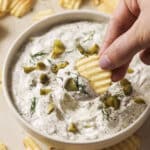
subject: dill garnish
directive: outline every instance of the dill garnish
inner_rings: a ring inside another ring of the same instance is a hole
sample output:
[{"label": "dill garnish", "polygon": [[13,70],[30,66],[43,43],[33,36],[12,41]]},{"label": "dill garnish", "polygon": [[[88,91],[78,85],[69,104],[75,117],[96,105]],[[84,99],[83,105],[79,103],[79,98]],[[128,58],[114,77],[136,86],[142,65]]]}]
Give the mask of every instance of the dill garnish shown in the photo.
[{"label": "dill garnish", "polygon": [[36,98],[34,96],[31,103],[30,112],[33,114],[35,112],[36,104]]},{"label": "dill garnish", "polygon": [[32,58],[41,57],[47,55],[48,55],[48,53],[40,51],[41,52],[38,52],[32,55],[31,53],[31,56]]}]

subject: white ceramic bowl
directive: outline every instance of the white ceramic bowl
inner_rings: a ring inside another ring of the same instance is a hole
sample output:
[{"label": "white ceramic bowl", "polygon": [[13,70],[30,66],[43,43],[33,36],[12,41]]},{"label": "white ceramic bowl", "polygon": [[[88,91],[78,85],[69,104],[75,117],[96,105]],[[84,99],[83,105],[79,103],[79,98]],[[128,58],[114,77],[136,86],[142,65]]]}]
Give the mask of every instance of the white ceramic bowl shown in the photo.
[{"label": "white ceramic bowl", "polygon": [[54,15],[47,18],[35,24],[30,27],[18,37],[16,41],[13,44],[10,49],[7,57],[5,63],[3,70],[3,89],[5,97],[9,105],[9,109],[11,109],[14,115],[22,126],[28,131],[35,136],[41,140],[52,145],[62,149],[69,150],[95,150],[105,148],[115,144],[126,138],[134,133],[144,122],[148,116],[150,111],[150,107],[148,106],[145,110],[135,122],[123,130],[113,135],[108,138],[101,140],[95,140],[87,142],[71,142],[66,140],[62,140],[51,137],[46,136],[41,134],[40,132],[35,129],[20,116],[15,107],[13,102],[13,98],[11,94],[10,73],[10,69],[13,64],[13,60],[19,49],[27,39],[29,37],[35,35],[37,35],[49,29],[53,26],[63,23],[71,22],[74,21],[85,20],[101,22],[108,22],[110,17],[103,14],[91,11],[70,11],[68,12]]}]

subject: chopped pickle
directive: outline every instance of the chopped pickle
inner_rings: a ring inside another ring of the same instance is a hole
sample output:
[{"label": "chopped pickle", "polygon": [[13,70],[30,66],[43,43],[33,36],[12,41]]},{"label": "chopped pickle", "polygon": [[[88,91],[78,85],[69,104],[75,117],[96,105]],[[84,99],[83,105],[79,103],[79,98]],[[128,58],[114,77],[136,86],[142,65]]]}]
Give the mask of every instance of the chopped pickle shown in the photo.
[{"label": "chopped pickle", "polygon": [[30,67],[26,66],[24,67],[23,68],[25,73],[27,73],[27,74],[35,70],[36,68],[32,66],[28,66]]},{"label": "chopped pickle", "polygon": [[48,106],[48,111],[47,112],[48,114],[52,113],[55,109],[55,106],[53,102],[50,102]]},{"label": "chopped pickle", "polygon": [[132,87],[131,83],[129,83],[131,82],[126,79],[122,79],[120,82],[121,85],[123,89],[124,94],[127,96],[131,95],[133,90]]},{"label": "chopped pickle", "polygon": [[123,91],[126,96],[130,96],[131,95],[133,90],[131,85],[129,84],[128,84],[123,87]]},{"label": "chopped pickle", "polygon": [[54,43],[54,44],[52,52],[52,58],[57,58],[62,54],[64,53],[65,49],[65,47],[63,43],[59,40],[55,40]]},{"label": "chopped pickle", "polygon": [[127,73],[132,74],[134,71],[132,68],[128,68]]},{"label": "chopped pickle", "polygon": [[85,55],[86,56],[92,55],[93,54],[97,54],[99,49],[99,46],[96,44],[95,44],[90,48],[88,49],[90,50],[86,50],[79,44],[78,43],[77,48],[81,54]]},{"label": "chopped pickle", "polygon": [[82,54],[85,55],[85,50],[79,43],[77,46],[78,51]]},{"label": "chopped pickle", "polygon": [[43,84],[49,84],[49,78],[47,74],[41,74],[40,77],[40,82]]},{"label": "chopped pickle", "polygon": [[62,69],[66,67],[69,63],[68,61],[63,61],[65,62],[60,62],[56,64],[53,64],[51,67],[51,71],[54,73],[56,73],[60,70],[58,69]]},{"label": "chopped pickle", "polygon": [[38,62],[37,65],[37,69],[41,70],[45,70],[46,69],[46,65],[42,62]]},{"label": "chopped pickle", "polygon": [[135,103],[140,104],[145,104],[145,100],[141,98],[135,98],[133,99]]},{"label": "chopped pickle", "polygon": [[120,101],[117,97],[115,100],[114,98],[113,105],[114,109],[116,110],[120,108]]},{"label": "chopped pickle", "polygon": [[65,62],[61,62],[57,63],[57,65],[58,69],[62,69],[66,67],[68,64],[69,66],[69,62],[67,61],[63,61]]},{"label": "chopped pickle", "polygon": [[90,49],[86,52],[91,55],[93,54],[97,54],[99,50],[99,46],[96,44],[95,44],[90,48],[88,48]]},{"label": "chopped pickle", "polygon": [[130,81],[129,81],[126,79],[122,79],[120,82],[120,83],[122,87],[126,85],[131,84]]},{"label": "chopped pickle", "polygon": [[120,105],[120,100],[116,97],[118,96],[108,96],[104,102],[105,106],[108,107],[113,107],[115,109],[119,109]]},{"label": "chopped pickle", "polygon": [[75,123],[71,123],[68,127],[68,131],[73,133],[77,133],[78,131],[77,127]]},{"label": "chopped pickle", "polygon": [[54,73],[57,73],[59,69],[58,70],[58,66],[55,64],[54,63],[51,67],[51,71]]},{"label": "chopped pickle", "polygon": [[51,91],[51,89],[46,89],[42,88],[44,89],[40,89],[40,95],[46,95],[50,93]]},{"label": "chopped pickle", "polygon": [[69,78],[71,79],[68,79],[65,85],[65,89],[69,91],[78,91],[78,87],[76,82],[73,78]]},{"label": "chopped pickle", "polygon": [[112,96],[110,96],[106,98],[104,102],[106,107],[113,107],[113,102],[115,98]]}]

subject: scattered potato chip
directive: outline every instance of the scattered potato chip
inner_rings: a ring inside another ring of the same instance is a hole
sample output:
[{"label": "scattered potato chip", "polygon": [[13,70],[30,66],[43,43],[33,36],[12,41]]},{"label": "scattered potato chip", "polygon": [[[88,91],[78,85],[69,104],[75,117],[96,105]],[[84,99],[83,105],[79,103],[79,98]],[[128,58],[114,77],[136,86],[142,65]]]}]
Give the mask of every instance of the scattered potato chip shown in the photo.
[{"label": "scattered potato chip", "polygon": [[10,4],[11,2],[11,0],[0,0],[0,11],[3,12],[7,12]]},{"label": "scattered potato chip", "polygon": [[91,85],[97,94],[101,94],[107,91],[107,90],[111,83],[111,72],[109,71],[104,70],[99,67],[99,56],[97,55],[92,55],[88,57],[84,57],[77,61],[76,66],[77,71],[84,77],[88,79],[90,81]]},{"label": "scattered potato chip", "polygon": [[103,150],[140,150],[141,148],[140,149],[141,145],[141,142],[139,138],[140,137],[138,137],[134,135],[133,136],[122,142],[116,145],[109,148]]},{"label": "scattered potato chip", "polygon": [[0,150],[7,150],[6,144],[5,146],[4,144],[0,142]]},{"label": "scattered potato chip", "polygon": [[23,16],[32,9],[34,2],[34,0],[13,0],[10,6],[10,14],[14,15],[12,16],[21,17]]},{"label": "scattered potato chip", "polygon": [[109,14],[113,13],[119,1],[120,0],[102,0],[102,1],[98,7],[99,10],[105,13]]},{"label": "scattered potato chip", "polygon": [[77,9],[81,6],[82,0],[59,0],[60,7],[61,5],[63,8],[70,9]]},{"label": "scattered potato chip", "polygon": [[52,13],[53,15],[53,10],[51,9],[46,9],[48,10],[39,11],[33,18],[34,21],[38,21],[51,15]]},{"label": "scattered potato chip", "polygon": [[27,150],[41,150],[40,146],[30,137],[28,137],[28,136],[24,138],[23,142],[26,149]]},{"label": "scattered potato chip", "polygon": [[0,10],[0,18],[4,17],[6,14],[5,12],[1,12]]}]

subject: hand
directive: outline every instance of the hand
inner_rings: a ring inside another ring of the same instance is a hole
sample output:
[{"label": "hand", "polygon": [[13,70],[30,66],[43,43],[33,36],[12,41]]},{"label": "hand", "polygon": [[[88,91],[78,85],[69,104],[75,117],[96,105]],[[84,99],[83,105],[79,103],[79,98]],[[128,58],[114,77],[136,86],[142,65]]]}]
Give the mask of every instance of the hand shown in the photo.
[{"label": "hand", "polygon": [[103,69],[107,69],[112,70],[112,79],[113,81],[117,81],[123,78],[127,70],[129,64],[132,59],[136,53],[140,52],[140,57],[142,61],[146,64],[150,65],[150,10],[150,0],[120,0],[120,3],[110,22],[104,42],[100,54],[100,65]]}]

